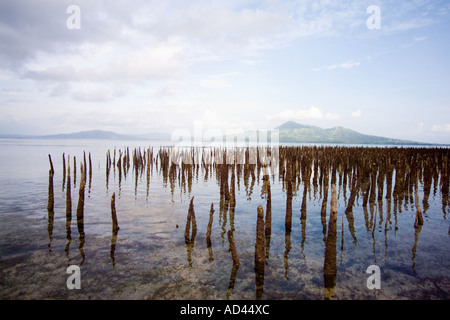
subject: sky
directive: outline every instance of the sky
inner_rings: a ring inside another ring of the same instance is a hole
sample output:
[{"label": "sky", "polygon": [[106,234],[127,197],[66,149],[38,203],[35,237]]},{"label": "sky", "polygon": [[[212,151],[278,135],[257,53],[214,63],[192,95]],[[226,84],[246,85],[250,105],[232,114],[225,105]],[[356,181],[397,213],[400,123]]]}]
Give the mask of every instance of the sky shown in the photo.
[{"label": "sky", "polygon": [[386,137],[436,143],[450,143],[450,2],[446,0],[379,0],[260,1],[254,0],[203,1],[193,0],[136,0],[126,1],[54,0],[32,1],[0,1],[0,134],[45,134],[68,133],[94,129],[114,131],[123,134],[141,134],[153,132],[172,132],[179,129],[247,130],[272,129],[287,121],[327,128],[342,126],[362,133]]}]

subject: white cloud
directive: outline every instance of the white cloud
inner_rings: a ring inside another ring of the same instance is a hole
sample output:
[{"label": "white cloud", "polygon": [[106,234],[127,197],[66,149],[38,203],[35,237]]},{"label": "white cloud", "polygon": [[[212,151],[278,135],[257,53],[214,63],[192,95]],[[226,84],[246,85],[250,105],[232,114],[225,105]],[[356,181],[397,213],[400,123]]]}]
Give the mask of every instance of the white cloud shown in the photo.
[{"label": "white cloud", "polygon": [[361,118],[362,116],[362,111],[358,109],[358,110],[355,111],[351,113],[351,117],[354,118]]},{"label": "white cloud", "polygon": [[[272,77],[270,60],[278,52],[264,53],[276,49],[298,58],[300,51],[293,55],[291,49],[298,50],[297,39],[308,37],[336,40],[340,34],[366,36],[365,29],[367,1],[333,1],[327,0],[277,1],[231,0],[227,1],[173,0],[161,1],[135,0],[132,5],[123,2],[76,0],[81,9],[81,30],[68,30],[65,24],[67,3],[56,0],[48,0],[43,3],[16,0],[0,2],[0,81],[9,82],[0,99],[0,106],[19,121],[24,113],[28,118],[37,118],[36,126],[48,128],[57,110],[61,127],[71,122],[73,130],[78,126],[88,126],[84,113],[91,113],[89,126],[107,122],[110,127],[135,122],[140,125],[130,125],[129,131],[172,126],[174,122],[185,124],[194,117],[201,117],[204,108],[210,108],[218,118],[205,118],[216,125],[231,126],[236,123],[245,126],[249,118],[256,124],[273,111],[265,119],[331,122],[349,118],[349,110],[344,117],[316,107],[269,111],[275,103],[256,90],[265,90],[269,86],[261,86],[260,77],[267,69],[267,78]],[[370,36],[419,27],[433,20],[441,3],[435,4],[427,0],[419,0],[411,2],[391,2],[382,8],[383,29],[377,33],[366,31]],[[363,65],[366,60],[347,52],[343,59],[333,52],[324,52],[335,60],[316,62],[314,71],[346,71]],[[237,85],[233,78],[220,74],[238,66],[246,72],[246,78]],[[153,100],[155,110],[166,110],[170,117],[164,117],[142,106]],[[414,42],[425,41],[424,34],[417,30]],[[358,110],[350,114],[354,118],[362,117],[362,112]],[[279,82],[276,89],[283,93],[285,83]],[[448,126],[438,125],[433,130],[446,131]],[[203,88],[233,88],[229,90],[207,90]],[[96,102],[94,110],[89,110],[91,101]],[[296,105],[292,101],[286,101],[286,106]],[[285,66],[291,61],[280,61]],[[406,39],[413,40],[410,32]],[[424,15],[411,14],[417,11]]]},{"label": "white cloud", "polygon": [[[117,47],[111,49],[106,55],[103,46],[97,46],[97,52],[86,56],[87,52],[80,48],[81,57],[45,55],[41,55],[40,60],[36,60],[26,66],[25,76],[36,80],[51,81],[58,81],[78,82],[82,81],[99,82],[130,81],[138,81],[152,79],[162,79],[166,78],[177,77],[187,66],[182,47],[176,45],[164,44],[155,44],[152,46],[142,47],[137,49],[132,47],[126,50]],[[88,51],[91,52],[93,48],[90,45]]]},{"label": "white cloud", "polygon": [[331,65],[324,68],[328,70],[333,70],[337,68],[339,66],[336,64]]},{"label": "white cloud", "polygon": [[336,114],[326,113],[325,115],[325,119],[328,120],[338,121],[341,120],[341,116]]},{"label": "white cloud", "polygon": [[434,125],[432,126],[432,130],[433,132],[450,133],[450,124],[445,124],[443,125]]},{"label": "white cloud", "polygon": [[180,90],[182,86],[181,84],[175,83],[169,83],[164,85],[155,91],[155,95],[157,96],[164,97],[175,96]]},{"label": "white cloud", "polygon": [[414,37],[414,42],[419,42],[423,41],[427,39],[427,37],[423,37],[425,36],[421,37]]},{"label": "white cloud", "polygon": [[340,63],[337,63],[312,69],[312,71],[333,70],[339,68],[348,69],[361,66],[360,65],[360,62],[350,60]]},{"label": "white cloud", "polygon": [[211,88],[228,88],[232,86],[231,84],[226,81],[222,79],[214,78],[208,78],[201,81],[201,85],[202,87]]},{"label": "white cloud", "polygon": [[242,63],[246,65],[252,66],[262,64],[260,63],[264,63],[264,60],[260,59],[244,59],[240,61]]},{"label": "white cloud", "polygon": [[175,45],[161,45],[154,47],[146,47],[136,52],[129,52],[116,67],[112,62],[109,70],[102,74],[102,78],[127,79],[133,79],[164,78],[178,76],[185,66],[182,47]]},{"label": "white cloud", "polygon": [[281,121],[300,121],[316,119],[323,119],[324,117],[322,110],[314,106],[313,106],[308,109],[298,110],[286,109],[276,114],[266,116],[266,119],[272,121],[272,120]]},{"label": "white cloud", "polygon": [[309,122],[317,120],[324,120],[333,122],[343,120],[341,115],[329,112],[323,112],[320,108],[313,106],[309,107],[311,108],[299,110],[286,109],[276,114],[266,115],[266,120],[271,121],[282,122],[291,121],[302,122],[307,121]]},{"label": "white cloud", "polygon": [[349,61],[344,62],[340,64],[341,69],[342,68],[346,68],[346,69],[360,66],[360,62],[354,62],[353,60],[349,60]]},{"label": "white cloud", "polygon": [[227,73],[219,74],[210,76],[202,80],[201,80],[200,84],[202,87],[211,88],[227,88],[232,87],[232,85],[229,81],[225,79],[231,76],[239,75],[241,73],[237,72],[229,72]]},{"label": "white cloud", "polygon": [[109,101],[113,100],[113,97],[112,97],[110,92],[104,89],[95,89],[97,90],[83,91],[74,91],[72,94],[73,99],[84,102],[102,102]]},{"label": "white cloud", "polygon": [[402,45],[402,48],[407,48],[411,47],[420,42],[422,42],[428,39],[428,38],[424,36],[420,36],[418,37],[414,37],[412,41],[406,44]]},{"label": "white cloud", "polygon": [[[336,30],[336,25],[347,25],[349,19],[359,19],[358,10],[352,7],[362,7],[356,0],[352,5],[337,6],[333,3],[324,3],[317,7],[315,2],[307,1],[302,5],[291,3],[275,3],[270,1],[256,7],[253,1],[172,1],[144,1],[132,6],[100,1],[93,3],[84,0],[80,0],[82,27],[79,31],[66,30],[64,22],[65,10],[60,15],[56,14],[65,4],[32,5],[27,11],[20,7],[29,7],[28,3],[18,0],[4,7],[4,11],[22,12],[23,17],[17,17],[16,21],[26,21],[22,26],[13,20],[8,21],[20,37],[0,34],[0,39],[4,38],[4,54],[11,60],[20,60],[23,65],[33,61],[38,68],[32,68],[27,71],[40,72],[42,76],[59,76],[55,71],[47,68],[69,65],[77,66],[72,78],[76,78],[84,68],[92,69],[87,75],[93,77],[99,73],[100,78],[110,75],[132,78],[143,76],[161,77],[176,70],[180,66],[173,58],[181,52],[189,62],[207,59],[221,60],[231,58],[252,61],[261,61],[249,58],[257,56],[263,51],[284,46],[293,39],[329,33]],[[61,61],[58,65],[41,59],[40,53]],[[117,63],[100,72],[98,67],[113,61]],[[123,48],[131,48],[131,53],[124,55]],[[71,59],[78,57],[76,61],[65,62],[71,54]],[[61,28],[54,28],[62,22]],[[333,18],[336,13],[339,19]],[[117,58],[111,61],[111,57]]]}]

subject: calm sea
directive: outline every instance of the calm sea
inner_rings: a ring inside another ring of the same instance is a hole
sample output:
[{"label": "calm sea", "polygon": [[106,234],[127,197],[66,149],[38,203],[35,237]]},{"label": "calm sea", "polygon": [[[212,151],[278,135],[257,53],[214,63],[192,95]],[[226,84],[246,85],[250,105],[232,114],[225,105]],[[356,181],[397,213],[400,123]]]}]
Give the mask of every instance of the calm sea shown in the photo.
[{"label": "calm sea", "polygon": [[[330,219],[331,181],[328,188],[308,186],[300,180],[292,185],[292,219],[290,232],[286,229],[287,189],[285,180],[278,171],[266,179],[255,167],[253,173],[236,172],[234,208],[222,198],[219,170],[201,165],[185,170],[179,166],[168,172],[164,170],[159,152],[162,142],[85,140],[0,139],[0,299],[314,299],[450,299],[450,229],[448,195],[441,192],[442,172],[431,188],[426,208],[423,203],[424,183],[422,177],[418,182],[418,195],[424,223],[417,227],[417,210],[414,190],[399,205],[383,194],[380,200],[363,207],[363,195],[358,192],[351,215],[345,212],[351,193],[351,184],[337,180],[337,214],[334,227],[335,233],[331,261],[335,266],[331,276],[325,270],[325,260],[330,259],[327,242]],[[263,271],[255,269],[255,246],[258,205],[267,208],[269,184],[271,192],[271,223],[270,238],[266,239]],[[132,158],[128,170],[113,165],[107,173],[107,151],[115,161],[128,149],[131,156],[136,149],[143,153],[151,148],[151,164],[136,171]],[[81,231],[77,219],[81,170],[85,155],[87,160],[84,211]],[[190,201],[192,197],[197,228],[194,242],[187,243],[184,236]],[[68,290],[67,281],[71,274],[65,272],[70,265],[80,266],[80,289]],[[54,165],[53,186],[54,203],[52,213],[48,211],[50,165],[48,154]],[[227,231],[232,231],[240,266],[234,267]],[[114,192],[119,231],[112,231],[111,201]],[[67,216],[68,166],[70,166],[71,220]],[[205,241],[212,203],[214,208],[210,242]],[[379,278],[372,281],[371,265],[379,267]],[[327,196],[325,221],[322,212],[325,192]],[[379,281],[381,288],[370,288],[370,284]],[[63,174],[63,153],[65,158],[66,175]]]}]

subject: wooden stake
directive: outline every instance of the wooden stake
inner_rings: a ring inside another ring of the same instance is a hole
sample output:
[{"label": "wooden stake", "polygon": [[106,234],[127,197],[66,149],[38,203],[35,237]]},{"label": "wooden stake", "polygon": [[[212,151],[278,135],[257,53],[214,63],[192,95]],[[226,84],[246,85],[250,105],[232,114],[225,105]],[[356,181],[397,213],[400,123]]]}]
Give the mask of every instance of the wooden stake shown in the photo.
[{"label": "wooden stake", "polygon": [[81,163],[81,174],[79,192],[79,196],[77,208],[77,221],[79,232],[84,235],[84,210],[85,190],[85,179],[84,177],[85,173],[83,167],[83,163]]},{"label": "wooden stake", "polygon": [[120,229],[118,225],[117,214],[116,216],[115,198],[115,192],[114,192],[111,199],[111,214],[113,225],[113,233],[118,231]]},{"label": "wooden stake", "polygon": [[336,281],[337,268],[336,261],[336,245],[337,233],[336,229],[337,217],[337,205],[336,186],[337,185],[333,184],[331,193],[332,197],[331,202],[331,207],[329,220],[328,227],[328,231],[325,248],[324,271],[325,299],[328,300],[333,298]]},{"label": "wooden stake", "polygon": [[[184,233],[186,245],[187,244],[195,242],[194,241],[197,229],[196,225],[194,207],[193,203],[194,197],[192,197],[189,208],[188,212],[187,221],[185,229],[185,235]],[[191,237],[189,237],[191,226],[192,224],[192,233]]]},{"label": "wooden stake", "polygon": [[52,162],[50,154],[48,155],[50,163],[49,177],[48,196],[48,203],[47,207],[48,213],[48,229],[47,227],[50,242],[48,246],[50,247],[50,244],[52,240],[53,225],[54,219],[54,198],[53,183],[53,179],[54,171]]},{"label": "wooden stake", "polygon": [[63,175],[62,190],[64,191],[65,184],[66,174],[65,156],[65,154],[64,152],[62,156],[63,164]]},{"label": "wooden stake", "polygon": [[233,234],[232,234],[231,230],[228,230],[227,235],[230,246],[230,248],[232,256],[234,266],[235,266],[238,268],[240,266],[240,262],[238,257],[235,245],[233,238]]},{"label": "wooden stake", "polygon": [[211,241],[210,239],[212,226],[213,220],[214,206],[212,202],[211,204],[210,215],[208,224],[207,228],[206,239],[207,245],[208,247],[211,246]]},{"label": "wooden stake", "polygon": [[260,204],[257,209],[257,224],[256,233],[255,256],[255,268],[254,266],[255,273],[256,295],[256,299],[258,300],[262,298],[264,282],[264,276],[265,254],[265,247],[264,224],[264,212],[263,208]]},{"label": "wooden stake", "polygon": [[68,171],[67,179],[66,198],[66,218],[70,220],[71,220],[72,205],[71,198],[71,191],[70,172],[70,164],[69,159],[70,161],[70,156],[68,156],[68,164],[67,173]]},{"label": "wooden stake", "polygon": [[50,164],[49,177],[48,197],[48,203],[47,208],[49,212],[53,212],[54,203],[54,199],[53,182],[54,170],[50,154],[48,155]]},{"label": "wooden stake", "polygon": [[257,209],[257,221],[256,234],[255,255],[255,263],[257,264],[264,263],[265,257],[264,249],[265,247],[264,225],[264,212],[263,208],[260,204]]}]

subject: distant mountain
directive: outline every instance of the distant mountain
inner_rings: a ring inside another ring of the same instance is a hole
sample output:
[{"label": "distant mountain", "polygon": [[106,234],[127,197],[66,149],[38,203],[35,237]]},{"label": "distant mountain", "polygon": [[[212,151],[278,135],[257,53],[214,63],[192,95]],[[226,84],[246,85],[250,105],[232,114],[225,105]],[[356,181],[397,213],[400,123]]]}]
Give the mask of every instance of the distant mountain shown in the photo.
[{"label": "distant mountain", "polygon": [[92,130],[90,131],[85,131],[73,133],[64,134],[60,134],[40,136],[40,138],[64,139],[109,139],[113,140],[118,139],[123,139],[134,138],[126,135],[122,135],[111,131],[96,130]]},{"label": "distant mountain", "polygon": [[313,126],[300,124],[293,121],[288,121],[281,125],[276,128],[277,129],[306,129],[313,128]]},{"label": "distant mountain", "polygon": [[[362,134],[353,130],[348,129],[341,127],[336,127],[328,129],[324,129],[316,126],[305,125],[289,121],[277,127],[279,131],[279,143],[319,143],[342,144],[368,144],[391,145],[431,145],[428,143],[424,143]],[[40,136],[9,135],[0,135],[0,138],[31,138],[54,139],[97,139],[120,140],[150,140],[171,141],[171,134],[161,133],[156,132],[152,133],[135,135],[129,135],[119,134],[112,131],[94,130],[64,134],[60,134]],[[240,138],[255,141],[257,140],[257,134],[254,130],[243,134]],[[217,137],[219,142],[221,138],[228,138],[227,137]],[[235,135],[230,137],[234,139]]]},{"label": "distant mountain", "polygon": [[279,130],[279,141],[286,143],[327,143],[350,144],[375,144],[398,145],[417,145],[424,144],[419,142],[396,139],[362,134],[353,130],[341,127],[336,127],[328,129],[324,129],[316,126],[310,126],[301,124],[291,121],[289,121],[275,128]]},{"label": "distant mountain", "polygon": [[111,131],[97,130],[91,130],[89,131],[84,131],[72,133],[62,134],[44,135],[38,136],[24,135],[8,134],[4,134],[0,135],[0,138],[30,138],[53,139],[96,139],[119,140],[166,140],[171,138],[170,134],[160,133],[156,132],[144,134],[133,135],[129,135],[119,134],[115,132]]}]

